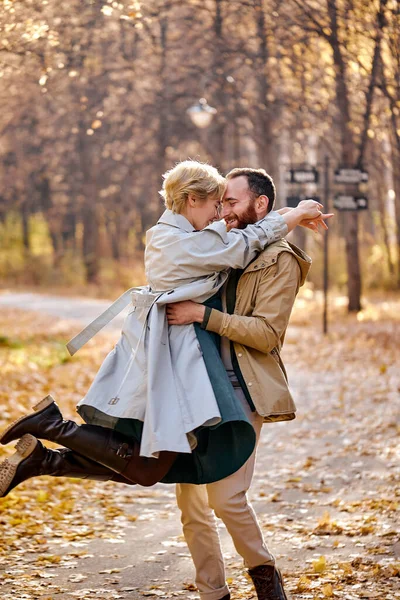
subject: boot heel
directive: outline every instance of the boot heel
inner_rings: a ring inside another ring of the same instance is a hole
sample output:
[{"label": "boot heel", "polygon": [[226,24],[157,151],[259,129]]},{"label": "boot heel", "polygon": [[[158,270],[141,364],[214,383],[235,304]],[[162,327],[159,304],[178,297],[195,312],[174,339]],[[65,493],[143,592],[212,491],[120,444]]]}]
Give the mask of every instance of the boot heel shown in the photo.
[{"label": "boot heel", "polygon": [[38,403],[32,407],[35,412],[39,412],[39,411],[43,410],[56,401],[54,399],[51,395],[48,395]]},{"label": "boot heel", "polygon": [[50,395],[48,395],[33,407],[33,412],[27,414],[17,419],[8,426],[3,432],[0,437],[0,444],[4,445],[20,436],[16,434],[13,438],[9,439],[9,435],[15,427],[22,423],[27,419],[31,418],[35,413],[40,412],[44,410],[49,406],[55,402],[54,398]]},{"label": "boot heel", "polygon": [[37,439],[30,434],[25,434],[17,443],[15,446],[16,454],[10,458],[15,458],[23,459],[29,456],[33,451],[36,447],[37,443]]},{"label": "boot heel", "polygon": [[19,464],[33,453],[38,443],[35,437],[29,434],[25,434],[18,442],[15,446],[16,452],[11,456],[5,459],[0,465],[0,497],[4,496],[9,488],[15,476]]}]

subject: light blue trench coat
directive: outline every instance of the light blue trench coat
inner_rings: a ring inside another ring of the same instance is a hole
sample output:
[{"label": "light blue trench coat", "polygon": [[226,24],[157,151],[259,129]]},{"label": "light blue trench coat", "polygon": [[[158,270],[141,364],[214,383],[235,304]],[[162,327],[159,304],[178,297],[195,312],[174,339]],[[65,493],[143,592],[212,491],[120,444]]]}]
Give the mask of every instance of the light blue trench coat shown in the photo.
[{"label": "light blue trench coat", "polygon": [[119,341],[106,358],[86,395],[78,405],[78,412],[86,422],[113,428],[120,419],[136,419],[143,422],[140,455],[155,458],[160,451],[166,450],[189,454],[196,445],[196,436],[192,434],[199,426],[216,426],[221,417],[214,391],[209,379],[200,346],[193,325],[179,326],[168,326],[166,315],[166,304],[189,299],[202,303],[214,296],[227,279],[229,268],[244,268],[266,246],[279,239],[288,232],[284,219],[276,212],[269,213],[266,218],[242,230],[227,231],[224,221],[216,222],[201,231],[196,231],[185,217],[166,210],[156,225],[147,232],[145,262],[148,286],[129,290],[97,319],[67,345],[70,353],[74,353],[130,302],[132,307],[125,320]]}]

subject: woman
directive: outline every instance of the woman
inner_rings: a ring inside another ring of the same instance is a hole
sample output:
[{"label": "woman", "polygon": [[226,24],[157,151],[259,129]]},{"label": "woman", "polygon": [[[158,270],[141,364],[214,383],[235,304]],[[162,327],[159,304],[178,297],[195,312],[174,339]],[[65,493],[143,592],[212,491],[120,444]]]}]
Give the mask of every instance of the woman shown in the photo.
[{"label": "woman", "polygon": [[[207,483],[223,478],[241,467],[253,451],[255,439],[254,432],[230,385],[215,345],[209,344],[203,358],[201,344],[209,342],[209,332],[203,332],[203,343],[192,325],[167,327],[166,304],[191,298],[199,302],[218,301],[216,294],[226,280],[230,267],[243,268],[267,245],[279,239],[302,221],[321,218],[320,204],[310,201],[283,215],[273,212],[257,224],[228,232],[224,223],[217,220],[220,201],[225,187],[225,179],[211,166],[186,160],[165,174],[162,193],[167,208],[157,224],[147,234],[145,265],[149,286],[131,291],[132,310],[127,316],[119,342],[105,360],[85,398],[77,409],[87,424],[79,425],[72,421],[64,421],[58,407],[50,396],[41,401],[33,412],[21,418],[4,432],[0,440],[4,445],[20,437],[15,454],[0,465],[0,496],[4,496],[23,480],[43,474],[113,480],[150,486],[161,480],[166,482]],[[74,351],[90,338],[93,327],[89,326],[68,345]],[[62,444],[66,448],[56,451],[48,450],[33,436]],[[126,295],[107,312],[115,313],[125,301]],[[221,444],[228,459],[221,461]],[[103,327],[106,319],[101,316],[96,321]]]}]

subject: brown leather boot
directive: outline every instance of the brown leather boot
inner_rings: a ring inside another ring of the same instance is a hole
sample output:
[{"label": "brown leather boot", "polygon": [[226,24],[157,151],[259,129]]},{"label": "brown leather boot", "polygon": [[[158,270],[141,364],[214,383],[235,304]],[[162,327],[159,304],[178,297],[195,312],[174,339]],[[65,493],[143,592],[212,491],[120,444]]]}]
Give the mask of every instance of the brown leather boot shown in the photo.
[{"label": "brown leather boot", "polygon": [[31,478],[46,475],[57,477],[67,477],[100,481],[113,480],[132,485],[132,483],[113,471],[68,449],[51,450],[45,447],[35,438],[29,434],[25,434],[15,446],[16,452],[11,456],[0,463],[0,497],[4,497],[19,484]]},{"label": "brown leather boot", "polygon": [[79,425],[69,420],[64,420],[58,406],[50,395],[37,404],[34,408],[34,412],[20,418],[5,430],[0,439],[1,444],[6,444],[29,433],[38,438],[58,443],[93,461],[102,465],[114,471],[130,481],[145,486],[150,486],[161,480],[169,470],[176,458],[177,454],[172,452],[160,452],[159,459],[139,457],[139,444],[130,438],[111,429],[93,425]]},{"label": "brown leather boot", "polygon": [[261,565],[248,571],[251,578],[252,578],[257,595],[258,600],[289,600],[284,590],[281,573],[277,567],[268,565]]}]

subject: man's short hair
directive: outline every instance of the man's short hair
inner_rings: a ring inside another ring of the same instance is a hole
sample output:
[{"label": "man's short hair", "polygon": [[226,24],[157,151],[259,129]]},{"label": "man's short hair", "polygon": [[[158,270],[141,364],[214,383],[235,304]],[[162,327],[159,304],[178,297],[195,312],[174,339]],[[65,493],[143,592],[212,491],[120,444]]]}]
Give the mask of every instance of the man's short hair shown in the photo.
[{"label": "man's short hair", "polygon": [[241,176],[245,176],[248,182],[248,186],[254,200],[259,196],[263,195],[267,196],[269,200],[267,212],[270,212],[274,207],[276,196],[275,186],[271,177],[264,169],[240,168],[235,168],[226,175],[227,180],[233,179]]}]

